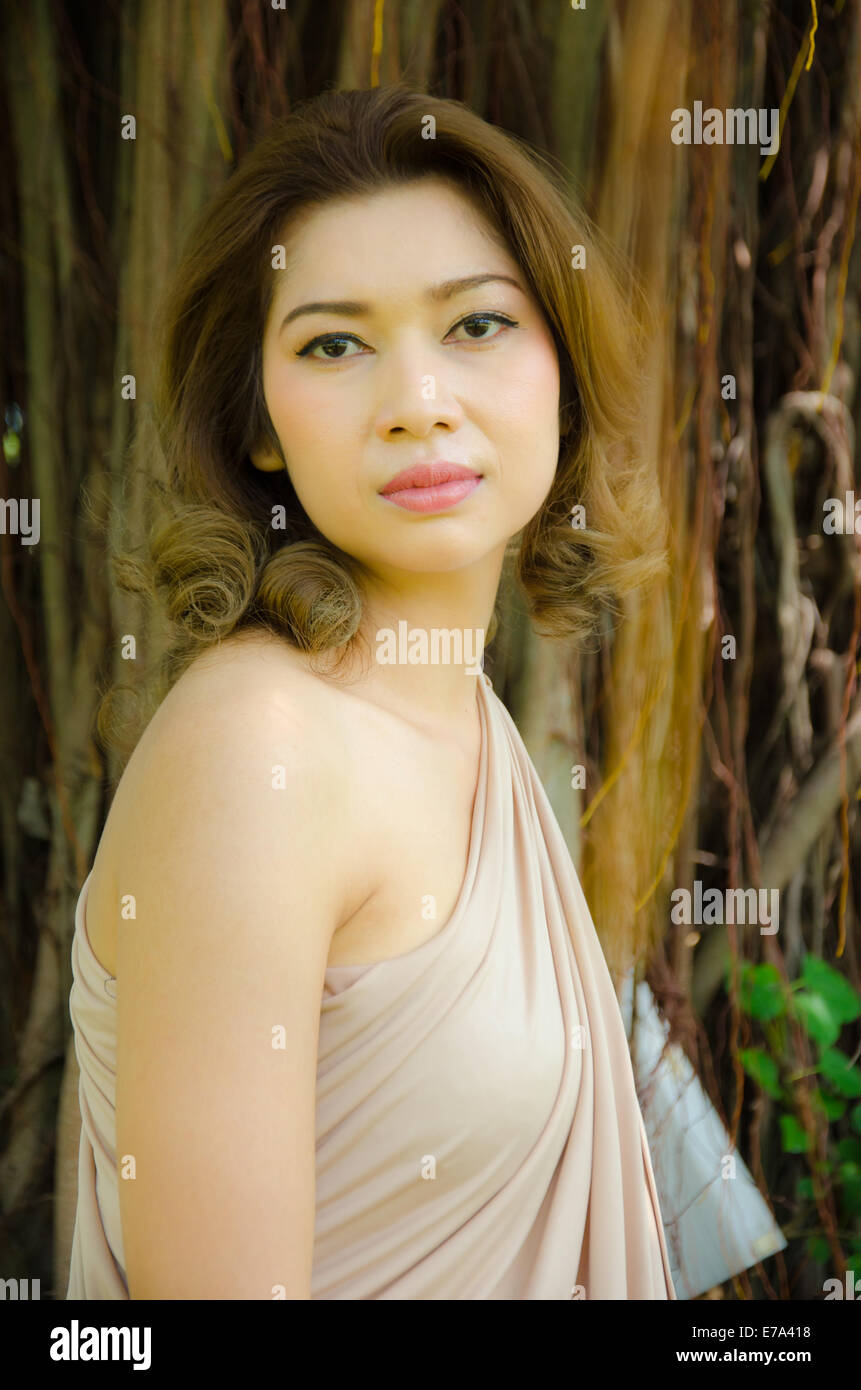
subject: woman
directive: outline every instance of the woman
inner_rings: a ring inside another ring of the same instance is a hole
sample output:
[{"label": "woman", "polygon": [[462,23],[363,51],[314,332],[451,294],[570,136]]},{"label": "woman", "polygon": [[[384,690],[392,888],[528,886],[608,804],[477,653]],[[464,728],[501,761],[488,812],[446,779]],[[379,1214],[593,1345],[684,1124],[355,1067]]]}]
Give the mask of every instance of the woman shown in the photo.
[{"label": "woman", "polygon": [[173,515],[153,540],[154,577],[177,630],[165,697],[125,769],[76,912],[71,1006],[82,1076],[79,1196],[68,1298],[482,1299],[674,1298],[656,1192],[619,1006],[572,861],[517,730],[480,668],[506,554],[513,548],[531,611],[548,633],[573,638],[595,628],[600,602],[648,580],[664,563],[657,491],[626,444],[636,423],[634,355],[621,299],[596,239],[548,165],[462,106],[399,86],[319,96],[267,133],[197,223],[167,301],[156,411]]}]

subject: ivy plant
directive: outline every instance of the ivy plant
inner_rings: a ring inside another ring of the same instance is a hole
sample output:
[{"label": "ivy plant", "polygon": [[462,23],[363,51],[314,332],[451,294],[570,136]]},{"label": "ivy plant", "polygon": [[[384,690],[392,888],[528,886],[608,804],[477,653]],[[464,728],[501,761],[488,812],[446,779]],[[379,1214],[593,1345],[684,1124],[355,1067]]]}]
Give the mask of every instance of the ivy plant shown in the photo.
[{"label": "ivy plant", "polygon": [[[785,1154],[806,1155],[813,1174],[799,1177],[796,1190],[799,1200],[812,1207],[815,1199],[814,1183],[829,1184],[835,1192],[843,1247],[856,1278],[861,1277],[861,1068],[837,1045],[844,1026],[861,1017],[861,998],[845,977],[825,960],[808,952],[798,978],[786,986],[774,964],[740,961],[740,1010],[760,1025],[766,1045],[740,1049],[737,1054],[746,1073],[781,1106],[779,1120],[782,1148]],[[818,1077],[811,1094],[811,1104],[823,1114],[829,1127],[825,1162],[819,1162],[813,1151],[813,1138],[804,1125],[797,1099],[797,1083],[809,1074]],[[787,1023],[790,1018],[802,1025],[816,1053],[815,1065],[803,1072],[793,1071],[788,1052]],[[832,1252],[823,1235],[811,1235],[806,1242],[811,1256],[825,1262]]]}]

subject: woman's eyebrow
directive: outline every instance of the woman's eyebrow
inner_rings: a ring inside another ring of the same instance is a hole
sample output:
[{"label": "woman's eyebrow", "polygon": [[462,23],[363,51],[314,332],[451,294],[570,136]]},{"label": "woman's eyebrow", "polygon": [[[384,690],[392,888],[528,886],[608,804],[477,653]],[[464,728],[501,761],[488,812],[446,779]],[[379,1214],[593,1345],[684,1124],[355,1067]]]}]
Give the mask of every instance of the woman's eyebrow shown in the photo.
[{"label": "woman's eyebrow", "polygon": [[[523,286],[515,279],[502,273],[483,273],[461,278],[449,280],[425,290],[424,297],[434,302],[441,302],[458,293],[475,288],[485,283],[498,281],[507,283],[524,293]],[[302,305],[290,311],[285,317],[279,330],[279,335],[287,325],[300,316],[327,312],[351,316],[366,315],[372,313],[372,306],[368,303],[350,300],[341,301],[317,301]]]}]

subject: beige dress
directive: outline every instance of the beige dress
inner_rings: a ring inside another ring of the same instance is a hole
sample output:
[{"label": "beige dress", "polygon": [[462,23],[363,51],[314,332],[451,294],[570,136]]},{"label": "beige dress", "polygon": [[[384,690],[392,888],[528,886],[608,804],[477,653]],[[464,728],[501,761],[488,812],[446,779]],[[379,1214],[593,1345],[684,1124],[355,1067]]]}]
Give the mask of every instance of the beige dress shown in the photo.
[{"label": "beige dress", "polygon": [[[321,1004],[316,1111],[316,1213],[311,1299],[484,1300],[675,1299],[653,1172],[620,1008],[578,878],[554,814],[512,719],[485,676],[478,679],[482,747],[465,877],[454,911],[442,930],[414,951],[371,965],[328,967]],[[115,1153],[116,982],[100,967],[88,942],[85,917],[88,877],[78,900],[72,955],[74,982],[69,1000],[80,1070],[81,1130],[78,1201],[67,1299],[127,1299]]]}]

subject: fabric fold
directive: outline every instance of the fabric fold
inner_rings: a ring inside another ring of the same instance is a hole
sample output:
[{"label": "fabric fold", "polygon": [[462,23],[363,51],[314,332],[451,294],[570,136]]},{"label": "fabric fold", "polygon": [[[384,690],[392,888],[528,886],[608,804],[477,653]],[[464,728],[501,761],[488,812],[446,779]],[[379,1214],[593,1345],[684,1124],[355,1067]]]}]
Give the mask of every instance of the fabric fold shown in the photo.
[{"label": "fabric fold", "polygon": [[456,908],[439,933],[411,952],[368,966],[332,967],[327,971],[318,1050],[316,1232],[312,1291],[315,1298],[453,1299],[675,1299],[656,1189],[619,1003],[574,866],[554,813],[514,722],[486,676],[478,682],[482,743],[466,873]]},{"label": "fabric fold", "polygon": [[79,1105],[81,1116],[78,1163],[78,1194],[66,1299],[108,1300],[129,1298],[124,1268],[116,1154],[115,1115],[116,1062],[116,981],[102,967],[92,951],[86,931],[85,909],[92,870],[83,885],[77,901],[71,953],[73,981],[69,1002],[79,1074]]}]

